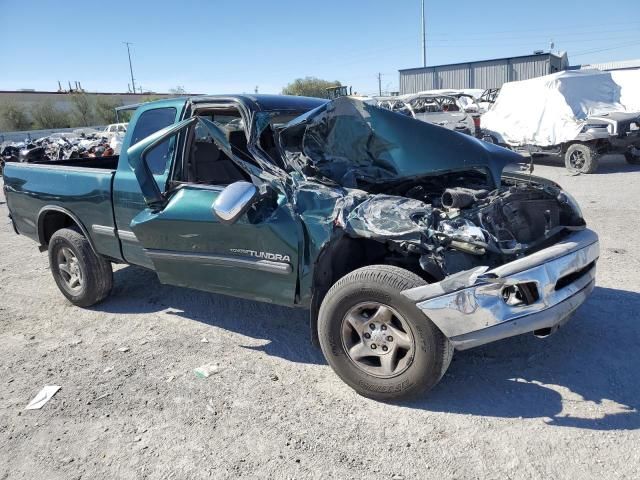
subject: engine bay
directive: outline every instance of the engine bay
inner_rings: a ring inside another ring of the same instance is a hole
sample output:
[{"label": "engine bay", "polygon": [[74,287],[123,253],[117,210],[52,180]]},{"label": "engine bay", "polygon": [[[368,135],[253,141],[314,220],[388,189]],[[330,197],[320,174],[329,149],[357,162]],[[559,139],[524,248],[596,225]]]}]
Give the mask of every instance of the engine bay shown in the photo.
[{"label": "engine bay", "polygon": [[506,178],[500,187],[491,189],[484,173],[471,171],[460,173],[451,173],[387,185],[379,185],[369,188],[364,200],[357,204],[341,222],[350,236],[368,238],[385,242],[392,251],[407,255],[418,255],[421,269],[428,272],[438,271],[438,276],[445,276],[480,265],[495,267],[546,247],[571,231],[586,227],[580,211],[572,198],[555,185],[535,182],[529,179]]}]

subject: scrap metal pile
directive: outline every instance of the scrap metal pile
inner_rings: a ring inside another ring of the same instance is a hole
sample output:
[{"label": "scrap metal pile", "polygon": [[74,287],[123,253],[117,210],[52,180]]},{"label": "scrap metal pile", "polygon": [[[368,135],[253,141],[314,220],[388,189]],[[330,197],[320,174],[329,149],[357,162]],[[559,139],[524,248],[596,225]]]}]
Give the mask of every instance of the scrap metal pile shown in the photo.
[{"label": "scrap metal pile", "polygon": [[34,163],[39,162],[52,162],[77,158],[107,157],[119,154],[124,132],[112,132],[86,128],[73,131],[56,133],[34,140],[28,139],[21,142],[4,142],[0,144],[0,158],[3,164],[8,161]]}]

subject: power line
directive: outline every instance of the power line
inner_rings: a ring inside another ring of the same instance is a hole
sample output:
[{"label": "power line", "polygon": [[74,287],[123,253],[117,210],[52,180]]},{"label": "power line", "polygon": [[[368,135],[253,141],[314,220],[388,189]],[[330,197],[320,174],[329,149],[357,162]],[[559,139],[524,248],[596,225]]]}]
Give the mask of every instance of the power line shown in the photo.
[{"label": "power line", "polygon": [[599,49],[588,50],[572,54],[572,57],[580,56],[588,54],[601,52],[613,50],[630,46],[640,45],[640,42],[631,42],[633,43],[620,44],[613,46],[605,48]]}]

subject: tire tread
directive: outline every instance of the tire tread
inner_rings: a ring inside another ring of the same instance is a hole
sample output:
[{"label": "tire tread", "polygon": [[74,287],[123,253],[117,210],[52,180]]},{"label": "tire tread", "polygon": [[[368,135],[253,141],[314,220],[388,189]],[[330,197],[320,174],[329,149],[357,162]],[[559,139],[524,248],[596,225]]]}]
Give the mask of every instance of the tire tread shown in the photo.
[{"label": "tire tread", "polygon": [[[331,288],[325,297],[320,309],[319,318],[323,320],[327,307],[326,299],[332,299],[341,289],[354,284],[373,284],[386,286],[398,292],[425,285],[426,281],[416,274],[405,269],[396,266],[380,264],[363,267],[353,271],[338,280]],[[427,382],[420,388],[408,394],[402,394],[403,399],[418,395],[436,384],[444,375],[452,360],[454,349],[452,345],[444,335],[435,325],[431,324],[436,341],[439,346],[438,350],[441,354],[437,361],[439,370],[433,381]],[[360,393],[374,399],[385,400],[391,399],[389,395],[360,391]],[[318,334],[322,338],[322,331]]]},{"label": "tire tread", "polygon": [[[80,307],[88,307],[96,304],[104,300],[109,294],[113,285],[113,274],[111,263],[103,257],[96,254],[93,250],[89,242],[79,230],[75,228],[63,228],[55,232],[52,236],[49,243],[49,260],[55,279],[54,261],[53,252],[56,247],[57,243],[69,243],[76,250],[80,261],[85,263],[85,272],[86,287],[80,298],[71,296],[58,284],[61,291],[71,302]],[[55,282],[58,283],[57,277]]]}]

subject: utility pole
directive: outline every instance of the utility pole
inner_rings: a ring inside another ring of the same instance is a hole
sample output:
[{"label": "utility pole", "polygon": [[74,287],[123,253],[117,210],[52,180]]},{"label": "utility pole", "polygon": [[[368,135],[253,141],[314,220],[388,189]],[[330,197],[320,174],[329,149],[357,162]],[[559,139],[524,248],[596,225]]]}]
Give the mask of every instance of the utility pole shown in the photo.
[{"label": "utility pole", "polygon": [[380,73],[378,73],[378,77],[379,91],[379,96],[382,96],[381,78],[382,74]]},{"label": "utility pole", "polygon": [[130,51],[130,45],[132,45],[132,43],[128,42],[123,42],[127,47],[128,55],[130,70],[132,86],[132,89],[135,94],[136,90],[136,89],[132,66]]},{"label": "utility pole", "polygon": [[421,15],[422,23],[422,51],[423,63],[423,67],[427,67],[426,60],[426,35],[425,12],[425,0],[421,0],[422,10],[422,17]]}]

